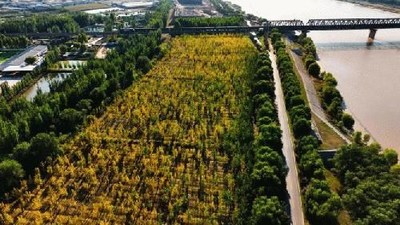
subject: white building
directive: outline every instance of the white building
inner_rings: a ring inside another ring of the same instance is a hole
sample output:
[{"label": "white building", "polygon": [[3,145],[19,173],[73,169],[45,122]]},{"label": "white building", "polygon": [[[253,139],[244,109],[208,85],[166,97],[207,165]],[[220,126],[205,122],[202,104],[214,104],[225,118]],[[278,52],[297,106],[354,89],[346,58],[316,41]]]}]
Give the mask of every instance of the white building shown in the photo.
[{"label": "white building", "polygon": [[154,3],[152,2],[124,2],[126,3],[122,3],[121,2],[120,7],[127,9],[144,8],[148,8],[152,7]]},{"label": "white building", "polygon": [[[4,73],[26,72],[32,72],[35,68],[39,66],[44,62],[45,56],[48,51],[48,47],[44,45],[40,45],[36,46],[33,46],[28,48],[24,51],[23,52],[12,57],[0,65],[0,71]],[[29,57],[36,57],[37,59],[35,63],[33,64],[26,64],[25,59]]]}]

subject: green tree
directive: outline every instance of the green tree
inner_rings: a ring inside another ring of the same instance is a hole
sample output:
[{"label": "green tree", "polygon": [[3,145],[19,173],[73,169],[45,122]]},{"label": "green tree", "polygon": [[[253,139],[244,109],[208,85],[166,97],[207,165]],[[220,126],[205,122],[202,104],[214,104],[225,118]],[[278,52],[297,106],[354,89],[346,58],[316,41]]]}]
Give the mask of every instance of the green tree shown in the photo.
[{"label": "green tree", "polygon": [[77,38],[78,42],[82,44],[84,44],[88,42],[88,36],[84,33],[80,33]]},{"label": "green tree", "polygon": [[276,118],[276,111],[273,104],[270,102],[266,102],[256,111],[257,117],[258,118],[267,117],[272,118]]},{"label": "green tree", "polygon": [[308,70],[309,74],[317,78],[319,78],[319,77],[321,70],[321,69],[317,62],[313,62],[315,63],[311,63],[308,68]]},{"label": "green tree", "polygon": [[318,139],[311,135],[305,135],[307,136],[302,136],[298,141],[296,147],[296,149],[299,155],[303,155],[310,151],[313,151],[317,149],[320,145]]},{"label": "green tree", "polygon": [[58,145],[58,143],[57,139],[53,136],[49,134],[45,133],[40,133],[31,139],[29,153],[32,157],[31,160],[31,164],[27,167],[33,172],[33,168],[39,166],[39,164],[47,159],[47,157],[55,157],[61,153],[62,152]]},{"label": "green tree", "polygon": [[289,105],[292,107],[298,107],[298,106],[302,108],[303,110],[307,110],[305,109],[306,105],[305,107],[305,102],[302,96],[300,95],[295,95],[291,97],[290,97],[289,101]]},{"label": "green tree", "polygon": [[268,80],[260,80],[254,84],[253,91],[255,95],[258,94],[264,94],[264,93],[268,95],[269,96],[274,96],[275,87],[273,82]]},{"label": "green tree", "polygon": [[16,144],[18,143],[19,137],[17,128],[11,123],[7,121],[4,121],[0,119],[0,155],[2,155],[10,153]]},{"label": "green tree", "polygon": [[86,113],[90,112],[92,109],[93,101],[89,99],[83,99],[81,100],[77,103],[76,108]]},{"label": "green tree", "polygon": [[271,70],[270,66],[262,66],[262,67],[258,69],[256,73],[255,80],[259,81],[260,80],[270,80],[272,77],[272,68]]},{"label": "green tree", "polygon": [[397,152],[393,149],[385,149],[383,153],[383,154],[385,158],[389,164],[391,166],[396,165],[398,162],[398,156]]},{"label": "green tree", "polygon": [[390,172],[395,174],[400,175],[400,164],[395,164],[397,165],[393,165],[390,169]]},{"label": "green tree", "polygon": [[361,145],[359,146],[366,144],[366,142],[364,142],[362,135],[362,133],[358,131],[356,131],[353,135],[352,140],[353,138],[352,142],[357,145]]},{"label": "green tree", "polygon": [[336,98],[328,105],[327,110],[328,114],[334,119],[341,118],[343,111],[342,107],[342,103],[341,99],[337,98]]},{"label": "green tree", "polygon": [[310,134],[311,130],[311,122],[306,119],[299,119],[293,123],[293,130],[295,137],[299,137]]},{"label": "green tree", "polygon": [[144,74],[148,72],[149,70],[150,72],[151,67],[151,63],[148,57],[146,56],[139,56],[137,60],[136,68],[142,71],[143,74],[144,72]]},{"label": "green tree", "polygon": [[323,82],[324,80],[324,85],[334,87],[338,86],[337,85],[337,80],[333,77],[334,76],[330,73],[323,72],[322,74]]},{"label": "green tree", "polygon": [[270,104],[272,101],[270,97],[268,96],[270,95],[268,95],[264,93],[265,94],[258,94],[253,96],[253,100],[254,108],[257,109],[263,105],[266,104]]},{"label": "green tree", "polygon": [[37,60],[37,58],[33,56],[29,56],[25,59],[25,63],[29,65],[30,65],[34,64]]},{"label": "green tree", "polygon": [[311,55],[307,55],[305,59],[304,60],[305,67],[308,69],[310,66],[312,64],[316,62],[315,58]]},{"label": "green tree", "polygon": [[338,213],[341,208],[341,204],[340,197],[336,194],[332,194],[326,181],[322,180],[313,179],[307,189],[305,193],[305,204],[306,210],[308,217],[312,224],[333,224],[336,220]]},{"label": "green tree", "polygon": [[275,225],[289,225],[289,219],[277,197],[273,197],[269,198],[266,196],[260,196],[253,201],[252,212],[251,224],[258,225],[268,225],[266,224]]},{"label": "green tree", "polygon": [[29,173],[29,169],[33,167],[34,166],[30,166],[32,156],[30,152],[30,143],[26,142],[22,142],[13,148],[13,158],[19,162],[28,173]]},{"label": "green tree", "polygon": [[60,126],[60,131],[65,132],[63,133],[73,132],[77,131],[79,127],[83,120],[83,116],[81,112],[77,110],[70,108],[66,109],[64,109],[60,114],[60,122],[59,128]]},{"label": "green tree", "polygon": [[371,176],[363,180],[356,186],[349,189],[343,196],[343,201],[350,212],[355,222],[354,224],[361,225],[373,225],[377,224],[382,225],[397,225],[400,214],[400,201],[399,203],[400,195],[400,188],[398,185],[399,177],[394,174],[385,173],[377,176]]},{"label": "green tree", "polygon": [[314,151],[309,151],[304,154],[300,159],[299,166],[303,179],[306,179],[306,182],[308,182],[313,178],[324,179],[324,173],[323,175],[324,166],[321,158],[317,152],[318,151],[312,150]]},{"label": "green tree", "polygon": [[342,121],[344,126],[345,127],[350,130],[354,129],[353,128],[353,126],[355,122],[352,116],[346,113],[343,113],[342,117]]},{"label": "green tree", "polygon": [[0,186],[0,195],[10,191],[19,184],[20,180],[24,177],[24,171],[21,165],[16,161],[7,159],[7,160],[2,161],[0,164],[0,181],[1,179]]},{"label": "green tree", "polygon": [[395,206],[397,205],[393,205],[388,207],[383,205],[383,206],[374,207],[370,209],[366,218],[360,219],[355,222],[355,225],[398,225],[398,217],[399,215],[397,211],[396,213],[396,208],[398,211],[398,207]]},{"label": "green tree", "polygon": [[282,144],[281,137],[282,137],[281,130],[280,126],[274,123],[271,123],[267,125],[260,125],[259,129],[260,133],[257,137],[255,143],[259,146],[267,146],[273,149],[275,149],[279,150],[282,148]]},{"label": "green tree", "polygon": [[366,178],[374,175],[378,175],[388,171],[390,167],[389,164],[383,155],[380,155],[381,147],[378,145],[370,145],[368,146],[363,143],[361,144],[363,145],[355,144],[344,146],[335,154],[334,161],[335,169],[340,179],[345,186],[349,187],[353,187],[357,185],[360,181]]},{"label": "green tree", "polygon": [[293,121],[297,121],[301,119],[311,120],[311,112],[310,108],[303,104],[304,105],[299,105],[295,106],[291,109],[289,113],[291,118]]}]

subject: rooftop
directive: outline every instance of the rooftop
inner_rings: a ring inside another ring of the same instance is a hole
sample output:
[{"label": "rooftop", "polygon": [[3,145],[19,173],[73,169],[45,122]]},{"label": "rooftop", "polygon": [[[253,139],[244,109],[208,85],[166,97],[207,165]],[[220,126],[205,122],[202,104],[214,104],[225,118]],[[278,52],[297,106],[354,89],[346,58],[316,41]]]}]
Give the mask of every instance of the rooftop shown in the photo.
[{"label": "rooftop", "polygon": [[[23,52],[12,57],[2,64],[0,66],[0,71],[5,72],[28,72],[32,71],[44,61],[44,57],[48,50],[47,46],[43,45],[39,45],[37,46],[33,46],[28,48],[24,51]],[[35,63],[31,65],[27,65],[24,60],[28,57],[37,57],[38,59]]]},{"label": "rooftop", "polygon": [[127,2],[120,4],[121,7],[128,8],[144,8],[151,7],[153,6],[153,2]]}]

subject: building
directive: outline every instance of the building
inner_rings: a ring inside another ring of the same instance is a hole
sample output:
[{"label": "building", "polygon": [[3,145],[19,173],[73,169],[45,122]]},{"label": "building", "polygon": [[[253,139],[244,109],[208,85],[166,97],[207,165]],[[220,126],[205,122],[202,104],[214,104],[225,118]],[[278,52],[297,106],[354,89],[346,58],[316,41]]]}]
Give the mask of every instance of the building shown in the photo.
[{"label": "building", "polygon": [[125,3],[115,4],[115,5],[122,8],[126,9],[130,9],[145,8],[149,8],[153,6],[155,4],[152,2],[123,2]]},{"label": "building", "polygon": [[184,4],[185,6],[185,4],[190,5],[202,5],[202,0],[178,0],[180,4]]},{"label": "building", "polygon": [[[48,51],[48,47],[44,45],[36,45],[38,46],[33,46],[28,48],[24,51],[23,52],[12,57],[0,65],[0,71],[3,73],[9,73],[28,72],[32,72],[35,68],[39,66],[44,62],[45,56]],[[33,64],[26,64],[25,59],[29,57],[36,57],[37,59],[35,63]]]}]

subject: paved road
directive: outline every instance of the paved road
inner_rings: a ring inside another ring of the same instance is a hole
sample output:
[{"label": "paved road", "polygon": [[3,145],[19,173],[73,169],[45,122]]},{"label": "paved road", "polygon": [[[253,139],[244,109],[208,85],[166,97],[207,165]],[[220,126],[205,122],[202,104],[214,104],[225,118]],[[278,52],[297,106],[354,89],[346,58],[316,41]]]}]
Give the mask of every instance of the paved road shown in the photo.
[{"label": "paved road", "polygon": [[292,51],[290,51],[290,53],[294,61],[294,64],[301,77],[304,86],[306,91],[306,93],[311,111],[321,120],[327,125],[344,140],[349,144],[352,142],[340,131],[329,122],[327,117],[322,107],[316,90],[312,79],[308,74],[308,72],[305,68],[300,56],[299,56]]},{"label": "paved road", "polygon": [[278,71],[276,61],[276,57],[273,53],[271,45],[270,48],[270,57],[272,64],[273,70],[273,74],[275,82],[276,89],[275,90],[276,98],[276,102],[278,109],[278,116],[282,131],[283,153],[285,157],[288,168],[289,169],[287,177],[286,176],[287,189],[289,196],[289,200],[291,216],[291,224],[296,225],[304,225],[304,218],[299,181],[298,172],[294,149],[293,138],[289,125],[289,121],[285,104],[283,92],[281,82]]},{"label": "paved road", "polygon": [[314,112],[316,114],[321,118],[325,120],[327,120],[328,119],[322,107],[316,90],[312,79],[308,74],[304,66],[300,56],[299,56],[292,51],[290,51],[290,53],[294,61],[295,66],[297,71],[298,71],[301,76],[306,93],[310,106],[310,107]]},{"label": "paved road", "polygon": [[172,8],[169,12],[168,16],[167,21],[166,27],[169,28],[173,28],[174,26],[173,21],[173,17],[175,12],[175,8]]}]

